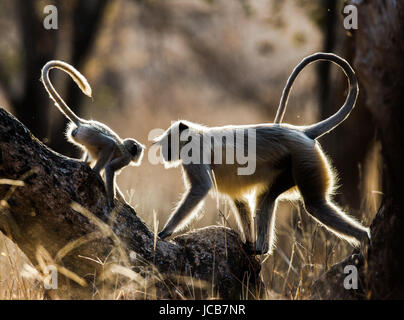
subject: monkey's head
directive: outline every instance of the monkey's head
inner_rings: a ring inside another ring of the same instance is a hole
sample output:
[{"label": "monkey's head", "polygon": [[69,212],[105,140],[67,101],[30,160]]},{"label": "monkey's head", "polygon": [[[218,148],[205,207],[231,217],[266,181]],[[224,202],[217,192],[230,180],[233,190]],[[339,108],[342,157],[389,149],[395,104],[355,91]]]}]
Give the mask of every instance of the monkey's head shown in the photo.
[{"label": "monkey's head", "polygon": [[195,135],[197,135],[197,125],[187,121],[182,120],[174,122],[162,135],[153,140],[155,145],[161,146],[161,151],[166,167],[176,166],[180,164],[182,159],[181,156],[181,151],[184,146],[192,141]]},{"label": "monkey's head", "polygon": [[143,155],[145,147],[140,143],[134,139],[133,139],[128,138],[123,140],[123,144],[126,149],[129,153],[131,157],[131,160],[130,165],[136,166],[140,165]]}]

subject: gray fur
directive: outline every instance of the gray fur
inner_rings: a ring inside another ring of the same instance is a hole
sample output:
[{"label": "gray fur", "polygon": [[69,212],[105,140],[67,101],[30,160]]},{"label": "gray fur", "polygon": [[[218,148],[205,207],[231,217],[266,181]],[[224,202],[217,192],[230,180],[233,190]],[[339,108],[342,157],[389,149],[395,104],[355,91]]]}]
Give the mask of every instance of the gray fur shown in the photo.
[{"label": "gray fur", "polygon": [[[334,128],[348,116],[355,103],[358,92],[355,74],[346,61],[334,55],[326,54],[317,54],[305,59],[295,70],[288,82],[276,119],[278,123],[243,126],[229,126],[208,128],[188,121],[177,121],[156,141],[161,144],[174,136],[171,132],[178,132],[180,128],[189,130],[192,137],[207,135],[220,138],[225,133],[243,129],[254,129],[256,146],[256,171],[250,176],[236,175],[236,164],[198,163],[183,165],[185,183],[189,187],[179,205],[169,219],[159,236],[165,238],[184,227],[197,212],[198,207],[212,186],[212,172],[214,172],[215,184],[219,192],[232,200],[235,207],[235,213],[242,232],[245,236],[248,249],[253,253],[260,254],[272,252],[275,241],[275,225],[277,201],[298,189],[306,210],[313,218],[335,234],[356,245],[370,236],[369,230],[343,212],[331,199],[335,186],[335,174],[316,139]],[[287,124],[280,124],[284,114],[288,95],[294,79],[303,67],[309,63],[319,59],[332,61],[340,65],[347,74],[351,85],[349,94],[342,108],[333,116],[317,124],[307,127],[300,127]],[[246,195],[255,193],[255,223],[246,201]],[[181,159],[172,159],[164,158],[165,162],[172,162],[176,165],[181,164]],[[182,142],[178,142],[181,149],[185,146]],[[210,144],[204,146],[210,148]]]},{"label": "gray fur", "polygon": [[288,79],[281,98],[280,103],[274,122],[276,124],[281,123],[286,110],[286,107],[290,92],[294,81],[300,72],[308,65],[316,61],[323,60],[332,62],[341,68],[347,77],[349,82],[349,93],[343,105],[337,113],[330,117],[316,124],[304,128],[304,131],[309,138],[316,139],[331,131],[347,118],[354,107],[359,93],[359,88],[355,72],[347,61],[336,55],[331,53],[320,53],[322,52],[305,57],[294,70]]},{"label": "gray fur", "polygon": [[82,160],[86,162],[96,163],[93,168],[96,173],[100,175],[101,171],[105,168],[105,178],[107,197],[109,206],[113,207],[116,190],[115,181],[115,174],[121,169],[129,164],[136,165],[140,164],[143,154],[144,146],[134,139],[128,139],[122,140],[114,131],[104,124],[93,120],[85,120],[80,118],[72,111],[58,94],[49,79],[49,71],[53,68],[58,68],[68,73],[86,95],[91,96],[91,88],[84,76],[79,73],[75,68],[64,62],[55,60],[57,61],[50,61],[43,67],[41,79],[52,100],[61,112],[71,121],[66,134],[69,141],[79,147],[83,150]]}]

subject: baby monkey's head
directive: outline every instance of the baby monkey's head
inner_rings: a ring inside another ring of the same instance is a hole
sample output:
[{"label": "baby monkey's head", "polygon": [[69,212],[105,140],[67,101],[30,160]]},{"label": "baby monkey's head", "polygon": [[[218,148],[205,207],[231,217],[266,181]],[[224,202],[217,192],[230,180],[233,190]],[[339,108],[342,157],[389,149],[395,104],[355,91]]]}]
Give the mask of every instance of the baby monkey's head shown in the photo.
[{"label": "baby monkey's head", "polygon": [[140,143],[134,139],[128,138],[123,140],[123,144],[126,149],[129,153],[131,157],[131,161],[130,165],[137,166],[139,166],[141,162],[143,155],[145,147]]}]

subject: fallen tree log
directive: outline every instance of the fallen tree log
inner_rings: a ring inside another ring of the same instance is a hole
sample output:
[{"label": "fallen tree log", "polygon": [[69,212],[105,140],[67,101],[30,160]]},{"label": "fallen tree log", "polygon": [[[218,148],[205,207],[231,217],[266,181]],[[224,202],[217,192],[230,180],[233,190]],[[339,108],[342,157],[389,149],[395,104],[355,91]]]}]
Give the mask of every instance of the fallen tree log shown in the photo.
[{"label": "fallen tree log", "polygon": [[[22,250],[41,274],[48,265],[56,266],[58,273],[58,289],[49,291],[58,297],[78,299],[111,297],[107,290],[112,290],[116,298],[116,283],[134,282],[145,297],[181,298],[190,296],[194,298],[213,297],[239,299],[254,295],[260,267],[257,259],[246,254],[242,248],[242,243],[237,233],[228,228],[213,226],[179,236],[170,241],[162,241],[155,236],[124,200],[118,199],[111,213],[107,206],[105,190],[103,182],[86,163],[65,157],[51,150],[33,136],[21,123],[5,110],[0,107],[0,230]],[[197,287],[190,288],[189,280]]]}]

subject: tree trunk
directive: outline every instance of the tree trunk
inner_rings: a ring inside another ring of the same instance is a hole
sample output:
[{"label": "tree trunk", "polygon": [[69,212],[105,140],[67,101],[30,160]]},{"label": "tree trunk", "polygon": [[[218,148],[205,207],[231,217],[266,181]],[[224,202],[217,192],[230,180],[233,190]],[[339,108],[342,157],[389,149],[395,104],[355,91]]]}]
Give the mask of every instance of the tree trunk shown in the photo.
[{"label": "tree trunk", "polygon": [[[101,289],[113,289],[117,279],[113,274],[122,266],[126,268],[124,273],[143,279],[143,290],[149,285],[157,289],[156,297],[177,298],[190,295],[186,290],[185,277],[192,277],[195,285],[200,278],[205,285],[202,290],[195,290],[193,297],[212,295],[236,299],[247,296],[247,285],[252,295],[260,269],[257,259],[250,257],[242,250],[242,243],[237,233],[227,228],[209,227],[176,237],[172,242],[155,239],[154,235],[136,214],[134,210],[121,199],[116,200],[115,210],[110,211],[107,206],[104,184],[87,164],[55,153],[40,142],[17,120],[0,107],[0,200],[0,230],[18,245],[40,272],[48,265],[57,265],[59,289],[51,292],[62,298],[99,298],[105,296]],[[118,281],[124,282],[122,275]]]},{"label": "tree trunk", "polygon": [[[93,49],[96,40],[99,34],[102,20],[107,7],[110,2],[109,0],[98,0],[96,1],[79,1],[74,4],[72,10],[72,30],[71,41],[72,51],[70,60],[68,62],[78,70],[84,72],[82,69]],[[51,127],[51,135],[52,139],[49,146],[56,150],[63,150],[64,153],[70,156],[74,156],[78,154],[78,149],[67,142],[64,136],[60,134],[61,128],[65,128],[67,123],[65,117],[60,117],[57,125]],[[66,103],[76,114],[80,114],[82,104],[83,94],[75,82],[69,79],[66,92],[65,99]]]},{"label": "tree trunk", "polygon": [[[323,136],[320,140],[321,144],[327,152],[338,174],[341,184],[334,198],[338,203],[349,207],[348,212],[352,215],[361,217],[360,209],[363,203],[361,199],[361,184],[364,178],[365,161],[374,142],[375,126],[367,124],[373,121],[370,112],[364,105],[363,95],[360,95],[354,110],[346,120],[331,134]],[[325,119],[336,112],[343,105],[348,89],[347,76],[330,62],[318,62],[318,80],[320,115],[320,120]],[[347,35],[347,31],[343,27],[343,18],[341,14],[344,1],[326,0],[323,4],[323,9],[326,13],[323,46],[323,51],[336,53],[352,63],[355,50],[353,37]],[[337,70],[337,77],[333,81],[331,66]]]},{"label": "tree trunk", "polygon": [[[404,223],[403,214],[404,210],[402,182],[404,178],[404,171],[402,163],[404,158],[404,151],[402,147],[403,135],[403,119],[404,83],[402,79],[404,72],[403,56],[404,52],[404,3],[400,1],[391,1],[375,0],[371,1],[352,1],[358,8],[359,20],[359,28],[355,32],[355,55],[354,66],[363,89],[359,94],[365,98],[365,104],[374,119],[374,124],[366,123],[362,125],[375,125],[378,139],[381,143],[382,153],[383,201],[371,226],[372,245],[362,264],[358,263],[361,288],[366,298],[379,299],[404,299],[404,276],[402,271],[404,267]],[[322,288],[322,298],[345,297],[351,296],[352,291],[344,289],[341,276],[344,264],[354,264],[348,259],[335,267],[315,284],[315,288]],[[323,290],[327,286],[332,286],[332,290]]]},{"label": "tree trunk", "polygon": [[404,178],[404,171],[402,163],[404,156],[404,151],[402,146],[403,136],[403,119],[404,83],[402,79],[404,72],[404,2],[387,0],[362,1],[358,6],[359,20],[359,28],[356,33],[356,51],[355,66],[360,80],[365,90],[366,105],[375,120],[376,127],[382,147],[383,171],[383,202],[371,227],[373,238],[373,247],[369,254],[368,261],[368,287],[373,298],[404,298],[404,279],[403,275],[404,261],[403,251],[404,245],[404,222],[403,218],[404,204],[402,199],[403,191],[401,184]]}]

